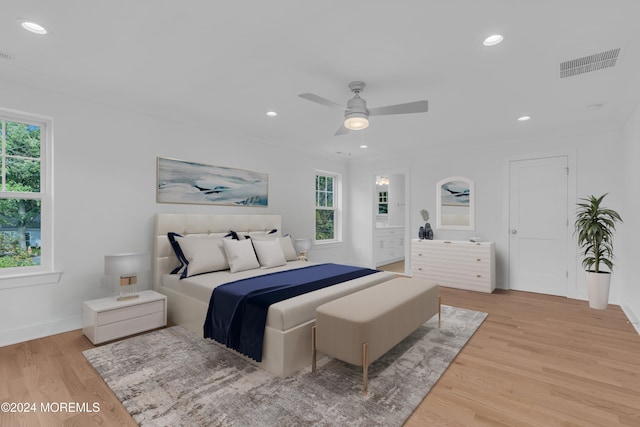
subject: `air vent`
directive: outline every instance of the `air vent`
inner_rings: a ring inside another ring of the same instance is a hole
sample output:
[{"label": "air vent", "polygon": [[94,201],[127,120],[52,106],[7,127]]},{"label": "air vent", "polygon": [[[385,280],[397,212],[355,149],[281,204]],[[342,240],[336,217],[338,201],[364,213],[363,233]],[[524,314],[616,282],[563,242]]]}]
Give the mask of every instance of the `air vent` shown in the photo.
[{"label": "air vent", "polygon": [[0,59],[5,60],[10,60],[14,58],[9,54],[5,52],[1,51],[0,52]]},{"label": "air vent", "polygon": [[618,48],[572,60],[560,63],[560,77],[564,78],[599,70],[615,66],[620,52],[620,48]]}]

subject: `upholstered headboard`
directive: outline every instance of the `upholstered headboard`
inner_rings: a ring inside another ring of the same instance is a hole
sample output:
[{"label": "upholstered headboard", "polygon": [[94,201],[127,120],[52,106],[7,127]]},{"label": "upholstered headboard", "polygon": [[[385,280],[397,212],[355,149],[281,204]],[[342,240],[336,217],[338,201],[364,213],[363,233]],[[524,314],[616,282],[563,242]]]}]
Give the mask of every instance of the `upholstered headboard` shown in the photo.
[{"label": "upholstered headboard", "polygon": [[154,289],[160,289],[162,282],[162,275],[170,272],[179,265],[166,233],[173,232],[183,235],[191,235],[195,234],[224,236],[232,230],[238,232],[269,232],[276,229],[279,236],[281,232],[281,215],[251,215],[247,214],[229,215],[185,214],[160,214],[156,215],[154,234],[154,256],[153,261]]}]

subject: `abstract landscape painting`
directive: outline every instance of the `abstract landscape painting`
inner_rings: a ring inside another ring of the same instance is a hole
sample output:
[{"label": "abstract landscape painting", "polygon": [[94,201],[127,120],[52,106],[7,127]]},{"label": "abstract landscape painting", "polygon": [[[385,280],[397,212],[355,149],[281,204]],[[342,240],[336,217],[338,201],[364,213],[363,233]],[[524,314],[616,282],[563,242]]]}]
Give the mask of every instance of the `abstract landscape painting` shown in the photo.
[{"label": "abstract landscape painting", "polygon": [[441,202],[443,206],[469,206],[469,202],[470,192],[469,183],[462,181],[457,181],[453,180],[445,183],[441,185]]},{"label": "abstract landscape painting", "polygon": [[266,207],[268,203],[268,174],[245,170],[158,157],[157,162],[157,203],[184,203]]}]

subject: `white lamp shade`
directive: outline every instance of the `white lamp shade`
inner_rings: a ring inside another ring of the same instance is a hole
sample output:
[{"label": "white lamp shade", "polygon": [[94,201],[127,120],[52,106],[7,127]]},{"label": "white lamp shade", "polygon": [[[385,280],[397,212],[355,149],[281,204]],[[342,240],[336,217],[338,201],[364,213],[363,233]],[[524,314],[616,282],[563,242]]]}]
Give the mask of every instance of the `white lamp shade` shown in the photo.
[{"label": "white lamp shade", "polygon": [[303,252],[308,252],[311,248],[312,244],[312,240],[309,238],[302,238],[300,239],[295,239],[294,241],[294,245],[298,253]]},{"label": "white lamp shade", "polygon": [[344,125],[347,129],[354,130],[361,130],[367,128],[369,124],[369,122],[366,114],[358,112],[352,112],[354,113],[349,113],[345,115]]},{"label": "white lamp shade", "polygon": [[150,255],[147,253],[123,253],[125,254],[105,255],[105,274],[108,275],[119,276],[136,275],[137,273],[150,270]]}]

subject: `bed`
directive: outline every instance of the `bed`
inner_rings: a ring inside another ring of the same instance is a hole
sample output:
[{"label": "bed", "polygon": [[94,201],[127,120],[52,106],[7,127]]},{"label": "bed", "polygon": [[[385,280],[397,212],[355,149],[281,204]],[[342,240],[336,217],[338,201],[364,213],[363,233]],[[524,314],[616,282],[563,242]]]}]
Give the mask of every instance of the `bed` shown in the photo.
[{"label": "bed", "polygon": [[[222,238],[229,235],[231,231],[242,236],[260,236],[281,237],[282,224],[280,215],[220,215],[198,214],[156,214],[154,231],[154,289],[168,297],[168,321],[202,335],[212,290],[221,284],[250,277],[309,266],[310,262],[293,260],[271,268],[254,268],[233,272],[225,270],[204,274],[198,274],[180,279],[180,274],[169,274],[180,268],[180,263],[168,238],[168,233],[177,233],[183,237],[213,236]],[[280,377],[286,377],[311,364],[311,329],[315,322],[315,309],[324,303],[394,278],[394,273],[376,272],[371,274],[281,301],[271,305],[267,313],[261,362],[245,359]]]}]

